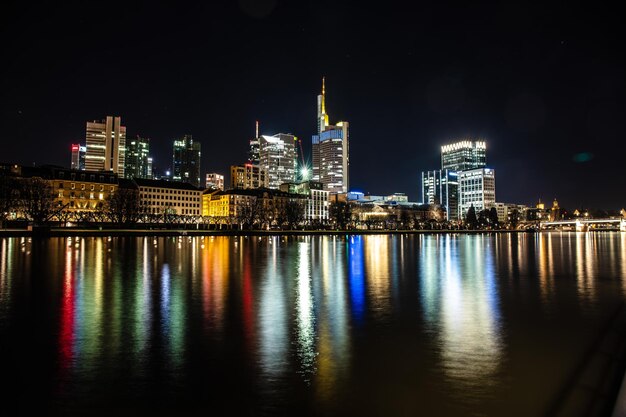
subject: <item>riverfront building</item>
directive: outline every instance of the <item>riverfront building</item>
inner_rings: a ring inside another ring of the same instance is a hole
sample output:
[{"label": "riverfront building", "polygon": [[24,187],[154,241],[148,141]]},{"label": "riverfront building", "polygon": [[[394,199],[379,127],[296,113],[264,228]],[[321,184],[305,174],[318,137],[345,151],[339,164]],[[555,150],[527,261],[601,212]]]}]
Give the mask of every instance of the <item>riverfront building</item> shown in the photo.
[{"label": "riverfront building", "polygon": [[324,222],[329,220],[329,205],[330,207],[329,191],[323,189],[323,185],[319,182],[307,181],[305,182],[281,184],[280,190],[289,194],[296,194],[304,196],[306,198],[304,218],[308,223]]},{"label": "riverfront building", "polygon": [[137,178],[133,180],[138,185],[140,196],[140,201],[147,214],[202,215],[202,190],[188,183],[161,180],[141,179]]},{"label": "riverfront building", "polygon": [[117,174],[124,178],[125,166],[126,132],[126,127],[121,125],[121,117],[107,116],[104,120],[100,121],[86,122],[86,140],[85,169],[91,171],[111,171]]},{"label": "riverfront building", "polygon": [[465,218],[467,212],[472,205],[477,213],[485,209],[489,209],[496,206],[495,193],[495,170],[488,168],[480,168],[478,169],[469,170],[459,172],[459,218]]},{"label": "riverfront building", "polygon": [[194,141],[192,135],[185,135],[181,138],[173,141],[173,154],[172,177],[173,181],[185,182],[191,184],[196,187],[200,187],[200,175],[201,145],[199,141]]}]

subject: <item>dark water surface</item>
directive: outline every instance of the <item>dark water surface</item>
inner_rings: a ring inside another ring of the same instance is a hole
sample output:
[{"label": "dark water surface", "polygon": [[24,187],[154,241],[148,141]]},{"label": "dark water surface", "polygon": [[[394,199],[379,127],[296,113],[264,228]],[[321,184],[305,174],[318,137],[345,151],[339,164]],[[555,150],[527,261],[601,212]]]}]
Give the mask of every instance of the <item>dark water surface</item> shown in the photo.
[{"label": "dark water surface", "polygon": [[98,238],[0,239],[0,366],[4,387],[1,392],[3,415],[25,414],[37,408],[58,415],[355,415],[363,416],[472,415],[544,416],[601,328],[626,298],[626,233],[549,233],[535,235],[465,235],[269,237]]}]

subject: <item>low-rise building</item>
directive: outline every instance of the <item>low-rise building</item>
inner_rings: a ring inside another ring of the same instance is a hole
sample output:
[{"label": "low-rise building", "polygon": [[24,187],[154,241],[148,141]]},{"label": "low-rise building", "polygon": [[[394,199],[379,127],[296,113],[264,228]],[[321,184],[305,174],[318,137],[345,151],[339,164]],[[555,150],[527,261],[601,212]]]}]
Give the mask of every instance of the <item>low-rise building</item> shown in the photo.
[{"label": "low-rise building", "polygon": [[188,183],[161,180],[139,179],[137,178],[133,180],[137,185],[139,189],[141,203],[147,214],[162,214],[160,213],[183,215],[191,215],[200,216],[202,213],[202,190]]},{"label": "low-rise building", "polygon": [[309,181],[296,183],[285,183],[280,186],[280,190],[292,194],[298,194],[306,197],[305,212],[305,221],[309,223],[322,223],[329,220],[330,192],[324,189],[323,184],[319,182]]}]

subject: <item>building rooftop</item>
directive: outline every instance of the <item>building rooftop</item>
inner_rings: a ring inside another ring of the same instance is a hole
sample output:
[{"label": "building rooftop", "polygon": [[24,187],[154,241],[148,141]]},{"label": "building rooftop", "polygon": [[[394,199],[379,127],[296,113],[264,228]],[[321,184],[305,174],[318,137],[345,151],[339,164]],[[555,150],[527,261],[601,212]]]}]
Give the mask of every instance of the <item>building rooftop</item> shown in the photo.
[{"label": "building rooftop", "polygon": [[166,188],[183,190],[198,191],[202,191],[202,188],[195,187],[191,184],[182,182],[161,180],[143,179],[135,178],[134,181],[138,186],[143,187],[147,187]]}]

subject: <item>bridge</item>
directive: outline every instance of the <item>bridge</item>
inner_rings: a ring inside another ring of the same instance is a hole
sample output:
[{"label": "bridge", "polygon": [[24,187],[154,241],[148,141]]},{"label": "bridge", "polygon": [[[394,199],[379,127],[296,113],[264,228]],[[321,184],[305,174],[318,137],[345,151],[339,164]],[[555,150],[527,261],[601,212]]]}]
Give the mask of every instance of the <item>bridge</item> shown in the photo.
[{"label": "bridge", "polygon": [[581,219],[569,220],[547,221],[543,221],[539,223],[539,228],[542,229],[548,227],[562,227],[566,226],[574,227],[576,231],[587,231],[591,228],[594,229],[598,226],[603,226],[598,229],[604,229],[613,225],[622,232],[626,232],[626,219],[624,218],[613,219]]}]

